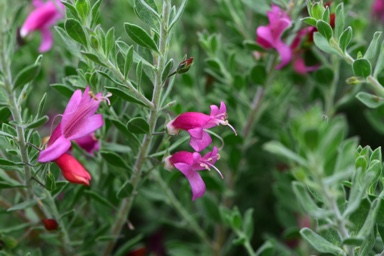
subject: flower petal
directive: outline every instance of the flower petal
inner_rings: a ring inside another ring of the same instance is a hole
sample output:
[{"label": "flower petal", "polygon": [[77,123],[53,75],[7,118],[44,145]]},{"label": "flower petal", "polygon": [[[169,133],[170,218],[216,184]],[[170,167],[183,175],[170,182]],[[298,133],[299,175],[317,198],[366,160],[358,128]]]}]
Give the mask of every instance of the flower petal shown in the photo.
[{"label": "flower petal", "polygon": [[192,191],[192,199],[193,201],[200,197],[204,195],[206,188],[205,184],[203,180],[197,171],[192,170],[191,166],[187,164],[182,163],[178,163],[174,165],[179,171],[183,173],[188,180],[190,184]]},{"label": "flower petal", "polygon": [[[193,137],[191,134],[190,141],[190,145],[194,150],[199,152],[203,150],[212,143],[212,139],[209,134],[205,131],[203,129],[201,138],[199,138]],[[188,133],[190,131],[189,129]]]},{"label": "flower petal", "polygon": [[281,62],[276,68],[276,69],[280,69],[285,66],[291,61],[292,57],[292,51],[290,47],[286,45],[282,42],[281,41],[277,43],[275,47],[277,50],[280,56]]},{"label": "flower petal", "polygon": [[68,139],[72,140],[80,138],[85,136],[93,132],[103,126],[104,122],[101,114],[95,114],[95,115],[75,121],[76,123],[73,124],[68,131],[66,130],[64,134]]},{"label": "flower petal", "polygon": [[41,43],[39,49],[39,51],[40,53],[45,52],[51,49],[53,42],[53,37],[51,31],[50,32],[49,28],[43,28],[45,29],[41,29],[41,36],[42,34]]},{"label": "flower petal", "polygon": [[60,136],[57,140],[45,149],[46,150],[41,151],[38,160],[40,162],[49,162],[54,160],[58,158],[62,155],[67,151],[68,151],[71,146],[71,142],[63,136]]},{"label": "flower petal", "polygon": [[82,93],[80,89],[79,89],[75,91],[69,101],[66,107],[62,117],[62,129],[66,126],[68,122],[72,122],[72,120],[70,120],[71,115],[77,110],[82,99]]}]

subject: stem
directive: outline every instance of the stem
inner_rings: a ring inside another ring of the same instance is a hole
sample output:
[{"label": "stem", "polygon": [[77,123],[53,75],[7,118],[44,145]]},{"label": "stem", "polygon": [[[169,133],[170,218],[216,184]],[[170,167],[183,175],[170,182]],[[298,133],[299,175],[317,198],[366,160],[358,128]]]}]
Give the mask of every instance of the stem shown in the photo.
[{"label": "stem", "polygon": [[172,191],[169,187],[167,183],[164,181],[159,172],[153,172],[156,178],[168,197],[169,201],[178,212],[183,219],[188,223],[188,227],[196,233],[201,239],[205,243],[212,249],[216,247],[211,243],[209,238],[196,221],[185,209],[183,205],[181,204]]},{"label": "stem", "polygon": [[27,200],[32,198],[33,194],[31,182],[31,170],[29,165],[29,158],[25,138],[25,131],[22,125],[23,121],[21,114],[21,110],[17,102],[16,94],[13,90],[12,77],[10,69],[9,57],[7,53],[9,52],[7,48],[7,42],[6,44],[7,35],[2,31],[0,38],[3,38],[0,41],[0,69],[3,74],[3,85],[8,98],[8,106],[11,113],[13,119],[16,123],[17,140],[19,147],[21,157],[21,161],[25,164],[23,165],[24,173],[24,182],[27,189]]},{"label": "stem", "polygon": [[256,93],[252,102],[251,109],[249,114],[249,118],[248,118],[246,123],[243,129],[243,134],[244,138],[247,138],[249,134],[253,127],[262,99],[264,94],[264,90],[262,86],[258,86],[257,89]]},{"label": "stem", "polygon": [[[152,143],[153,135],[155,131],[160,108],[160,102],[162,87],[162,73],[164,69],[167,56],[168,49],[167,45],[169,33],[168,28],[168,22],[170,7],[169,0],[163,1],[162,12],[162,20],[160,26],[159,49],[159,54],[154,57],[155,66],[157,67],[155,74],[154,87],[152,101],[153,108],[151,108],[149,115],[149,122],[150,132],[144,136],[143,141],[133,168],[133,173],[131,178],[131,182],[133,189],[131,195],[123,200],[121,205],[118,210],[115,223],[113,225],[111,231],[113,237],[118,237],[124,224],[128,218],[133,202],[138,192],[139,185],[142,178],[142,167],[146,159]],[[107,256],[111,255],[117,239],[110,241],[107,245],[103,255]]]},{"label": "stem", "polygon": [[[319,167],[314,163],[313,167],[314,173],[313,172],[315,182],[319,185],[320,189],[325,199],[325,202],[330,210],[333,212],[335,219],[335,223],[332,223],[335,228],[336,228],[341,239],[344,240],[347,238],[351,238],[348,230],[346,226],[346,223],[337,204],[337,200],[330,189],[330,188],[324,181],[324,179],[322,179],[322,175],[323,171],[319,169]],[[345,246],[345,248],[349,256],[354,256],[354,250],[353,246]]]},{"label": "stem", "polygon": [[[345,52],[340,48],[338,43],[335,38],[332,37],[330,40],[330,46],[334,48],[344,59],[345,61],[351,65],[352,65],[355,60],[354,58],[350,56],[347,52]],[[366,76],[366,81],[372,86],[374,91],[382,96],[384,96],[384,88],[380,83],[374,76],[370,75],[367,78]]]},{"label": "stem", "polygon": [[339,72],[340,64],[339,59],[333,58],[333,65],[334,77],[331,84],[329,89],[325,94],[325,112],[327,115],[328,116],[332,116],[335,110],[334,101],[337,87],[339,78]]}]

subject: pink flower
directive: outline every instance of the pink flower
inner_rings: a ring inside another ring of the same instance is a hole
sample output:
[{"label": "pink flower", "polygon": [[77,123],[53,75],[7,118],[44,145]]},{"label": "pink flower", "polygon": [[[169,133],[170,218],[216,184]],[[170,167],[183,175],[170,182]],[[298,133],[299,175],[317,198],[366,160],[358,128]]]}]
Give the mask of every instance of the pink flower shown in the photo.
[{"label": "pink flower", "polygon": [[31,32],[39,30],[41,32],[42,38],[41,43],[39,48],[39,52],[44,52],[49,50],[52,47],[53,37],[49,27],[53,26],[59,20],[63,18],[65,9],[64,5],[58,0],[49,0],[48,2],[44,2],[41,0],[32,0],[33,4],[35,8],[29,15],[21,28],[20,33],[21,36],[24,37],[31,33]]},{"label": "pink flower", "polygon": [[277,6],[273,4],[271,11],[268,11],[267,14],[270,24],[266,26],[259,26],[256,31],[257,37],[257,43],[266,49],[275,48],[280,55],[281,63],[277,67],[277,69],[280,69],[289,63],[292,57],[292,52],[290,47],[281,41],[281,37],[285,30],[290,27],[292,23],[288,15]]},{"label": "pink flower", "polygon": [[95,151],[98,151],[100,147],[99,143],[94,133],[92,133],[85,136],[74,140],[74,142],[80,146],[83,149],[89,153],[93,155],[94,150]]},{"label": "pink flower", "polygon": [[81,90],[76,90],[72,96],[65,110],[61,121],[52,134],[47,147],[45,150],[41,151],[38,160],[40,162],[49,162],[58,158],[70,149],[71,145],[71,140],[75,140],[87,136],[101,127],[104,123],[101,114],[95,114],[102,100],[106,100],[109,104],[108,95],[105,97],[100,93],[93,95],[90,91],[88,86],[87,86],[82,96]]},{"label": "pink flower", "polygon": [[[311,45],[313,42],[313,34],[316,30],[317,31],[316,27],[310,26],[312,27],[307,27],[300,30],[297,34],[291,45],[291,48],[293,52],[293,66],[295,71],[300,74],[305,74],[309,72],[317,70],[319,67],[319,65],[307,66],[303,58],[303,54],[305,51],[306,44],[310,43]],[[304,38],[304,42],[302,44],[302,42]]]},{"label": "pink flower", "polygon": [[372,8],[372,12],[373,16],[382,21],[384,21],[384,0],[375,0],[373,3]]},{"label": "pink flower", "polygon": [[58,157],[55,161],[55,162],[59,167],[61,170],[61,172],[65,179],[72,183],[79,184],[87,185],[88,186],[90,185],[89,181],[91,180],[91,176],[77,159],[69,154],[65,153]]},{"label": "pink flower", "polygon": [[169,135],[174,135],[178,134],[180,130],[186,130],[190,135],[190,144],[193,149],[199,152],[204,149],[211,144],[212,140],[210,136],[205,130],[214,127],[218,125],[227,125],[236,133],[235,129],[228,123],[227,117],[226,108],[225,104],[221,101],[220,108],[214,105],[210,106],[211,111],[210,116],[199,112],[187,112],[180,115],[171,121],[167,125],[167,131]]},{"label": "pink flower", "polygon": [[206,188],[205,183],[197,171],[206,170],[210,170],[210,167],[214,168],[220,175],[223,179],[223,177],[221,173],[214,165],[220,157],[218,153],[218,149],[214,146],[213,150],[202,157],[198,152],[193,152],[181,151],[174,154],[170,156],[165,159],[165,165],[166,169],[171,170],[175,168],[182,172],[188,180],[190,184],[192,191],[192,199],[193,201],[200,197],[204,195]]}]

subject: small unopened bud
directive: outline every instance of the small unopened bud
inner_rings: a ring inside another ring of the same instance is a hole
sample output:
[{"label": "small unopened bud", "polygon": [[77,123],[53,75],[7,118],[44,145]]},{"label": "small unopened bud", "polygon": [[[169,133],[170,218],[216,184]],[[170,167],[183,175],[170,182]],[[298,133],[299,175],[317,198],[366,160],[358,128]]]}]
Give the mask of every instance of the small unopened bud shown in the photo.
[{"label": "small unopened bud", "polygon": [[50,231],[53,230],[57,230],[59,226],[56,220],[54,219],[42,219],[42,221],[45,227],[45,229]]},{"label": "small unopened bud", "polygon": [[346,79],[346,83],[349,84],[353,85],[360,84],[366,81],[364,79],[360,77],[353,76],[351,77],[350,77]]},{"label": "small unopened bud", "polygon": [[181,62],[178,67],[176,71],[176,73],[180,74],[185,73],[188,71],[193,63],[193,59],[195,58],[191,57]]}]

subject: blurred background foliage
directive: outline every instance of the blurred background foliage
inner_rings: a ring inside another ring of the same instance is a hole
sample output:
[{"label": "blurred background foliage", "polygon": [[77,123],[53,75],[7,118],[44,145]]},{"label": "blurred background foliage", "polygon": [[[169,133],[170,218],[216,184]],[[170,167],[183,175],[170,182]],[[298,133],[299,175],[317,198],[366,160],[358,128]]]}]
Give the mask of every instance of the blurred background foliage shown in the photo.
[{"label": "blurred background foliage", "polygon": [[[291,181],[307,179],[306,172],[301,166],[270,153],[265,144],[274,139],[304,158],[305,152],[317,149],[326,136],[338,129],[334,146],[325,145],[319,153],[326,164],[334,165],[339,146],[348,138],[358,138],[362,147],[369,145],[373,149],[381,146],[384,135],[383,120],[384,106],[370,110],[354,97],[357,91],[371,91],[365,84],[350,85],[345,81],[354,74],[348,64],[316,48],[313,43],[306,47],[305,57],[308,63],[320,63],[318,71],[305,74],[296,74],[291,64],[280,70],[274,70],[278,57],[274,50],[255,53],[255,28],[268,23],[266,13],[272,2],[265,0],[252,1],[208,0],[188,1],[181,19],[174,29],[168,55],[177,63],[181,62],[185,54],[194,58],[194,64],[188,72],[176,77],[169,99],[177,102],[164,112],[173,116],[188,111],[208,113],[209,105],[225,101],[230,121],[240,135],[235,137],[228,128],[221,133],[226,144],[217,165],[224,175],[224,180],[210,172],[201,173],[207,187],[206,196],[191,203],[189,182],[178,172],[167,173],[159,164],[155,169],[166,183],[159,183],[148,171],[136,199],[129,220],[133,228],[125,225],[113,255],[136,255],[126,253],[143,246],[154,255],[212,255],[206,245],[202,246],[200,238],[190,231],[187,223],[172,206],[170,198],[162,192],[164,184],[170,187],[185,210],[191,214],[217,247],[214,252],[219,255],[245,255],[243,245],[248,241],[255,250],[269,241],[275,249],[275,255],[308,255],[314,252],[308,244],[301,241],[299,228],[315,226],[315,222],[302,209],[291,186]],[[55,191],[64,195],[56,200],[57,207],[69,230],[74,247],[79,248],[79,255],[94,255],[109,238],[108,232],[120,199],[116,194],[130,175],[124,167],[105,162],[99,152],[92,161],[76,147],[75,150],[94,178],[91,188],[57,182]],[[26,97],[25,108],[35,111],[43,94],[47,93],[45,113],[51,117],[61,112],[75,88],[68,85],[86,86],[86,81],[78,74],[95,71],[98,67],[94,62],[88,65],[72,51],[55,29],[53,49],[44,54],[41,70],[28,92],[32,96]],[[17,247],[11,252],[20,255],[28,251],[33,255],[45,255],[60,242],[56,234],[43,232],[41,226],[32,226],[27,234],[20,222],[4,210],[0,216],[0,242],[9,245],[16,242],[27,247]],[[331,1],[332,7],[344,2],[346,23],[353,28],[353,40],[348,50],[355,57],[360,50],[364,52],[375,30],[383,30],[384,21],[372,19],[370,1]],[[100,108],[105,115],[107,125],[98,136],[104,140],[102,150],[120,153],[128,165],[133,162],[133,142],[122,133],[116,133],[112,119],[117,116],[125,123],[132,117],[141,115],[142,111],[129,105],[122,111],[123,102],[113,96],[111,99],[116,112],[114,117],[105,105]],[[137,24],[149,31],[149,27],[135,15],[133,0],[102,0],[99,23],[104,32],[113,26],[117,39],[130,45],[134,42],[125,33],[123,22]],[[38,55],[39,36],[34,35],[18,42],[11,64],[14,73],[35,61]],[[296,32],[307,25],[299,20],[308,15],[305,1],[272,1],[284,9],[290,7],[293,24],[283,36],[288,41],[292,41]],[[14,21],[19,28],[31,8],[29,1],[7,1],[12,14],[20,13]],[[143,73],[141,87],[145,95],[151,95],[152,89],[150,78]],[[97,89],[112,86],[111,81],[99,75]],[[38,129],[42,137],[49,136],[50,124]],[[171,138],[170,142],[158,140],[162,150],[180,138]],[[0,123],[8,123],[10,114],[3,108]],[[67,89],[58,90],[51,84],[67,84]],[[4,188],[1,192],[2,197],[15,196]],[[59,170],[52,165],[51,171],[57,178]],[[329,99],[331,86],[335,86],[334,97]],[[158,128],[166,122],[167,116],[163,115]],[[129,72],[133,80],[138,79],[136,72]],[[147,56],[145,50],[137,48],[143,57]],[[344,158],[354,162],[354,154]],[[115,144],[125,145],[129,148],[117,148]],[[384,81],[384,76],[379,74],[378,81]],[[183,1],[172,1],[177,7]],[[220,141],[214,138],[214,143],[219,145]],[[155,0],[160,7],[163,1]],[[19,198],[9,199],[15,203]],[[63,21],[57,25],[63,28]],[[358,146],[355,139],[352,144]],[[256,105],[251,105],[256,98]],[[146,60],[151,62],[150,55]]]}]

